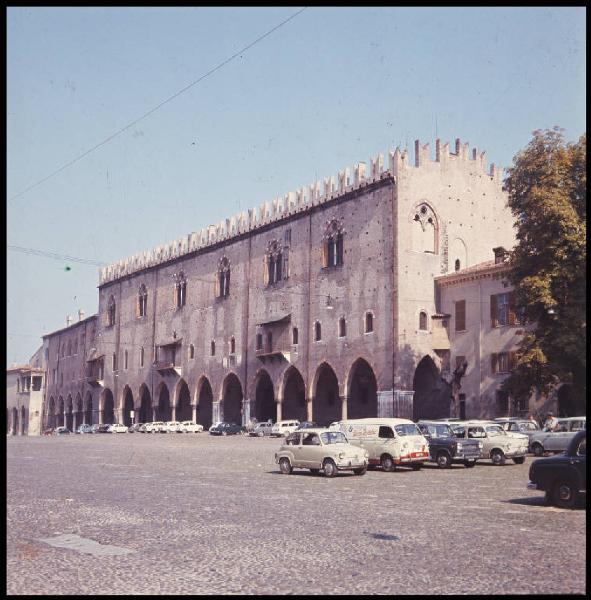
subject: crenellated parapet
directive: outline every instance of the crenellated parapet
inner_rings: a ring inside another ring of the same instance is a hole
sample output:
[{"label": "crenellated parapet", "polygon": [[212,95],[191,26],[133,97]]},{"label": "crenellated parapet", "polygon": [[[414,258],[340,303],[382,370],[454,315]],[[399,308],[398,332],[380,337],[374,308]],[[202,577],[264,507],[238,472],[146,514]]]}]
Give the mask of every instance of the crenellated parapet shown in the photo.
[{"label": "crenellated parapet", "polygon": [[435,159],[431,161],[429,144],[422,144],[416,139],[414,165],[410,161],[407,150],[396,149],[388,153],[388,167],[384,167],[384,156],[380,154],[370,159],[368,173],[365,162],[360,162],[354,165],[352,170],[346,168],[338,172],[336,177],[332,176],[317,181],[240,213],[166,244],[159,245],[152,249],[118,261],[99,270],[99,286],[103,285],[134,273],[175,259],[260,228],[365,187],[384,178],[391,177],[396,180],[402,173],[411,169],[432,168],[460,168],[474,170],[475,165],[501,187],[503,170],[492,164],[486,173],[486,152],[479,153],[475,147],[470,154],[469,143],[461,144],[460,139],[455,140],[454,152],[450,152],[450,143],[443,144],[437,138],[435,149]]}]

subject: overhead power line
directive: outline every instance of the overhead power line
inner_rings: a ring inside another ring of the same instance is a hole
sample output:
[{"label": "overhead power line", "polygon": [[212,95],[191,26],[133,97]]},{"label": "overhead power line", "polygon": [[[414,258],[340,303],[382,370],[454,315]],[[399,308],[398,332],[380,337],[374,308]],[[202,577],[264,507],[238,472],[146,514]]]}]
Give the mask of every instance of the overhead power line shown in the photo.
[{"label": "overhead power line", "polygon": [[285,25],[308,8],[304,7],[244,47],[200,77],[172,95],[139,117],[129,123],[102,141],[68,162],[45,177],[34,183],[10,198],[9,202],[19,197],[53,177],[99,148],[106,144],[122,133],[135,125],[200,82],[214,73],[258,43],[275,31]]},{"label": "overhead power line", "polygon": [[68,256],[46,251],[12,245],[7,245],[7,249],[30,255],[42,256],[58,260],[65,261],[74,262],[96,266],[102,267],[107,265],[107,263],[84,258]]}]

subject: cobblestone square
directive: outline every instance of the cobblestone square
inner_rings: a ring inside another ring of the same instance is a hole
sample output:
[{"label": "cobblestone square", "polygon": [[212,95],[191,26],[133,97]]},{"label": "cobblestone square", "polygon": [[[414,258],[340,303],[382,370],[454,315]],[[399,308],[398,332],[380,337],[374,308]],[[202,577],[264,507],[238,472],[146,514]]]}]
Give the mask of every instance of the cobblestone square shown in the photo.
[{"label": "cobblestone square", "polygon": [[[204,434],[119,434],[7,439],[7,594],[478,594],[585,593],[586,511],[581,508],[571,511],[545,506],[542,493],[526,489],[531,456],[521,465],[493,466],[484,462],[469,470],[459,465],[444,471],[428,464],[418,473],[405,468],[389,474],[373,469],[361,478],[347,473],[330,480],[301,470],[289,476],[280,475],[273,456],[281,441],[237,436],[218,438]],[[46,541],[68,535],[80,545],[77,549],[54,547]],[[94,542],[114,548],[98,554]]]}]

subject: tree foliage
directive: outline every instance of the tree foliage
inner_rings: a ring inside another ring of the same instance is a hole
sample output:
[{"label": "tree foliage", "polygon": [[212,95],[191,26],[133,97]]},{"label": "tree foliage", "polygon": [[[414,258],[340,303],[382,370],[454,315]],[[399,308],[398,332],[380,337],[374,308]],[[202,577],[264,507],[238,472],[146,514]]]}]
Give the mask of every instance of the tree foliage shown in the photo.
[{"label": "tree foliage", "polygon": [[509,205],[516,219],[517,244],[510,258],[511,269],[510,279],[515,288],[517,303],[524,308],[527,327],[517,355],[517,367],[503,386],[515,399],[527,397],[534,389],[546,394],[558,382],[572,383],[577,406],[585,406],[586,330],[586,133],[575,143],[565,143],[560,127],[549,130],[536,130],[529,144],[515,156],[504,184],[509,195]]}]

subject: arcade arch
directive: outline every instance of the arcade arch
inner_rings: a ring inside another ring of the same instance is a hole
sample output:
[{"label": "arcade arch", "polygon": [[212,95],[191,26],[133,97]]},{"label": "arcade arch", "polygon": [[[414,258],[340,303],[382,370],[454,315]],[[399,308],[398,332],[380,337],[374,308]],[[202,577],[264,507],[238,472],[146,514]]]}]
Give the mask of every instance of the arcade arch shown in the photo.
[{"label": "arcade arch", "polygon": [[367,361],[360,357],[353,363],[349,374],[347,408],[347,418],[352,419],[371,417],[377,417],[378,413],[377,392],[377,382],[373,370]]},{"label": "arcade arch", "polygon": [[341,420],[342,416],[342,403],[340,399],[338,381],[337,377],[331,366],[327,363],[322,363],[317,370],[315,378],[316,383],[313,398],[313,420],[320,425],[328,426],[331,422]]}]

